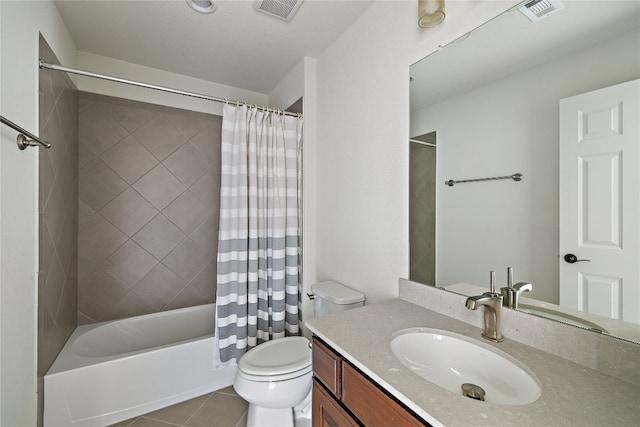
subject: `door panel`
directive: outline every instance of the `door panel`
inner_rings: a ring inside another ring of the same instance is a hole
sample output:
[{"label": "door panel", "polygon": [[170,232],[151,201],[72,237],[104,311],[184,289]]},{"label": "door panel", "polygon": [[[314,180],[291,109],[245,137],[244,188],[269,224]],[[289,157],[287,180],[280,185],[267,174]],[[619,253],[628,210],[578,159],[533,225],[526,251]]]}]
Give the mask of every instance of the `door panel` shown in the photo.
[{"label": "door panel", "polygon": [[[640,324],[640,79],[560,100],[560,258],[560,304],[588,312]],[[564,254],[576,254],[580,262],[569,263],[565,261]]]}]

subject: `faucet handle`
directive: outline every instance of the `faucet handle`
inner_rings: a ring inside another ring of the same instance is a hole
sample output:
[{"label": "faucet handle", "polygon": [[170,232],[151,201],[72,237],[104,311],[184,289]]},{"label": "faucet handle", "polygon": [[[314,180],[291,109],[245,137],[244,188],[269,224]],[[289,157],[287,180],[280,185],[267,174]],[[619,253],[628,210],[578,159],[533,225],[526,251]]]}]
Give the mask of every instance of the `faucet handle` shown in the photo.
[{"label": "faucet handle", "polygon": [[513,269],[512,267],[508,267],[507,270],[507,277],[508,275],[507,282],[507,286],[508,288],[512,288],[513,286]]},{"label": "faucet handle", "polygon": [[490,292],[491,294],[495,294],[496,288],[496,282],[495,284],[496,278],[496,274],[494,270],[490,271]]}]

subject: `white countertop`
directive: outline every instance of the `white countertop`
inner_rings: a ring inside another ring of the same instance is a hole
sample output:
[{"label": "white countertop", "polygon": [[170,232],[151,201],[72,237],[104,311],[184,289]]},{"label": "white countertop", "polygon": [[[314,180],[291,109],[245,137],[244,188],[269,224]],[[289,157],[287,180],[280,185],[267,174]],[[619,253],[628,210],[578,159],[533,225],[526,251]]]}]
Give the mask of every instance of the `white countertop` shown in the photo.
[{"label": "white countertop", "polygon": [[480,340],[481,329],[466,323],[400,299],[389,301],[306,321],[308,328],[428,422],[434,425],[459,426],[638,426],[640,421],[640,387],[566,359],[537,349],[507,337],[504,342],[495,344],[488,341],[482,341],[511,355],[529,368],[536,376],[542,387],[542,396],[535,402],[527,405],[513,406],[491,404],[470,399],[443,389],[423,379],[404,366],[392,353],[389,344],[393,334],[402,329],[419,327],[442,329]]}]

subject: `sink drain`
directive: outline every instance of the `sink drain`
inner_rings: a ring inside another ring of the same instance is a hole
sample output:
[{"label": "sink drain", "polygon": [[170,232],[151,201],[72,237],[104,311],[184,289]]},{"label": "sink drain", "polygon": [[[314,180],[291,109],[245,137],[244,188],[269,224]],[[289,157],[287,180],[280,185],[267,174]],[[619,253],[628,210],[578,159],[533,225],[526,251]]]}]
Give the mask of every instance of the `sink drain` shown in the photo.
[{"label": "sink drain", "polygon": [[461,387],[463,396],[469,397],[469,398],[481,401],[485,401],[485,393],[484,389],[477,385],[470,383],[465,383],[461,385]]}]

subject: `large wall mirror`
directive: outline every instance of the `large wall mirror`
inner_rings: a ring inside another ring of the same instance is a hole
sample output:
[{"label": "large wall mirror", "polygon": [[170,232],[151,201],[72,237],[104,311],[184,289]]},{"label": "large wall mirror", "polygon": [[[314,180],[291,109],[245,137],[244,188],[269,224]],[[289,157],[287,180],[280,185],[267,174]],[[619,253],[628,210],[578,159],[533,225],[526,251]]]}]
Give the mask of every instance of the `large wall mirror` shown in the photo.
[{"label": "large wall mirror", "polygon": [[[556,11],[534,22],[515,7],[411,66],[410,213],[410,279],[468,295],[489,290],[489,270],[496,270],[498,288],[508,285],[507,268],[513,268],[513,283],[532,283],[532,290],[521,293],[518,309],[578,326],[640,342],[640,129],[640,1],[563,1]],[[446,184],[449,180],[460,181],[507,176],[503,179]],[[509,177],[515,174],[523,174],[520,182]]]}]

